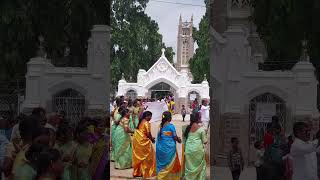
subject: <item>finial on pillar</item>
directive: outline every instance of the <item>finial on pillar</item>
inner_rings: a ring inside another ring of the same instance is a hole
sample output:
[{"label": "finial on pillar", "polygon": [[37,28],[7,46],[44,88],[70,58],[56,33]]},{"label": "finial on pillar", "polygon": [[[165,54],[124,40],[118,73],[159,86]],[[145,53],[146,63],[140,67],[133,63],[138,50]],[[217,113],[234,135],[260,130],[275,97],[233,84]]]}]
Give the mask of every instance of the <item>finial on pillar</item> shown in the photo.
[{"label": "finial on pillar", "polygon": [[162,53],[162,57],[166,56],[165,55],[165,49],[163,48],[161,49]]},{"label": "finial on pillar", "polygon": [[68,46],[66,47],[65,48],[64,56],[67,57],[70,55],[70,48]]},{"label": "finial on pillar", "polygon": [[43,45],[44,41],[44,37],[41,35],[38,36],[39,43],[39,47],[37,52],[37,56],[40,57],[46,57],[46,51],[45,53]]},{"label": "finial on pillar", "polygon": [[120,79],[125,80],[124,73],[122,73],[122,78]]},{"label": "finial on pillar", "polygon": [[204,81],[207,81],[207,78],[205,73],[204,76]]},{"label": "finial on pillar", "polygon": [[307,45],[308,47],[308,42],[305,38],[303,41],[302,39],[302,53],[300,59],[300,61],[305,61],[309,62],[310,58],[308,52]]}]

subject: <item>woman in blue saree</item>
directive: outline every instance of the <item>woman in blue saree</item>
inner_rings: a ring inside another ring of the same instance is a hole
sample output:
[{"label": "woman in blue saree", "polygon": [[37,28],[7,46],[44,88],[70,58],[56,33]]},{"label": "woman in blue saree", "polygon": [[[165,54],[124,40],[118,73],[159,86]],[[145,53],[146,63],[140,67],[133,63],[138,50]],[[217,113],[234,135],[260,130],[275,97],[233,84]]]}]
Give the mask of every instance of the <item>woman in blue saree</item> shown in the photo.
[{"label": "woman in blue saree", "polygon": [[157,179],[174,180],[180,180],[181,174],[181,167],[176,147],[176,142],[181,143],[181,138],[177,136],[176,131],[174,125],[170,123],[172,119],[171,113],[169,111],[165,111],[162,116],[162,120],[157,138],[156,147],[156,165]]}]

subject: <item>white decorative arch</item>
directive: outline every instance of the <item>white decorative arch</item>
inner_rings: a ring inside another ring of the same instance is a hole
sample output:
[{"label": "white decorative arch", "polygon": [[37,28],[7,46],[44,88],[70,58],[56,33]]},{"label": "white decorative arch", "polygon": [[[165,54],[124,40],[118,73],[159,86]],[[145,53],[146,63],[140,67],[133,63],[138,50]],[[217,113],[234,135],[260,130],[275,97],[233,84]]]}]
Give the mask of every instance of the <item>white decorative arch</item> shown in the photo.
[{"label": "white decorative arch", "polygon": [[188,89],[187,94],[188,94],[194,91],[195,92],[196,92],[200,95],[201,95],[201,91],[197,90],[199,89],[191,88],[193,89]]},{"label": "white decorative arch", "polygon": [[289,98],[288,93],[283,90],[279,87],[278,87],[271,85],[263,85],[265,86],[261,86],[254,88],[250,89],[247,93],[247,102],[251,101],[254,98],[260,95],[265,93],[269,93],[273,94],[277,96],[286,102],[288,102]]},{"label": "white decorative arch", "polygon": [[175,89],[176,91],[180,89],[179,88],[175,83],[170,80],[166,78],[158,78],[160,79],[156,79],[153,81],[148,83],[145,87],[146,89],[150,89],[151,88],[155,85],[157,85],[157,84],[162,82],[166,83]]},{"label": "white decorative arch", "polygon": [[139,92],[134,88],[128,88],[124,91],[127,92],[132,91]]},{"label": "white decorative arch", "polygon": [[86,96],[87,92],[87,90],[80,85],[74,82],[70,81],[66,81],[60,80],[62,81],[57,82],[49,87],[48,89],[51,95],[55,95],[55,94],[67,89],[73,89],[77,91],[83,95]]}]

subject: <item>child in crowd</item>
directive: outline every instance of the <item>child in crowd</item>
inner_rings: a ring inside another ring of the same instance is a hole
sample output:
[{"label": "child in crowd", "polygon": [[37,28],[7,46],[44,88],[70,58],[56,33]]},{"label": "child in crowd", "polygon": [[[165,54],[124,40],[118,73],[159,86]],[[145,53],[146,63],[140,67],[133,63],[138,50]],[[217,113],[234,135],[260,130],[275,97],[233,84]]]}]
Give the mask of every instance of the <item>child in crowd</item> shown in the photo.
[{"label": "child in crowd", "polygon": [[234,137],[232,138],[231,139],[232,148],[230,151],[228,157],[228,163],[230,170],[232,174],[233,180],[239,180],[240,175],[244,168],[244,161],[243,156],[241,150],[238,146],[239,142],[238,138]]},{"label": "child in crowd", "polygon": [[261,141],[256,141],[258,142],[255,142],[254,146],[256,150],[256,159],[255,163],[256,171],[257,180],[262,180],[262,169],[264,153],[263,145]]},{"label": "child in crowd", "polygon": [[265,133],[264,137],[264,141],[263,145],[266,150],[271,144],[272,146],[272,144],[274,140],[273,138],[274,134],[271,122],[270,124],[267,125],[266,133]]},{"label": "child in crowd", "polygon": [[185,119],[187,112],[185,106],[186,105],[182,105],[181,113],[183,120],[184,123]]}]

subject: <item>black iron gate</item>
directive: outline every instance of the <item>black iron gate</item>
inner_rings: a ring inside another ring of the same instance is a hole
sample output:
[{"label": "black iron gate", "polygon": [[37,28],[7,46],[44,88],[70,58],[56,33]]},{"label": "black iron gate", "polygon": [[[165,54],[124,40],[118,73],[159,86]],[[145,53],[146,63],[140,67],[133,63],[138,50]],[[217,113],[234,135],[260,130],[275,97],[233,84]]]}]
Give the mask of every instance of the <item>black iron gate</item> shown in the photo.
[{"label": "black iron gate", "polygon": [[270,104],[274,106],[275,106],[275,115],[278,116],[280,122],[283,127],[285,128],[286,120],[286,104],[284,100],[283,100],[279,97],[273,94],[269,93],[265,93],[258,96],[257,96],[250,101],[249,110],[249,144],[250,148],[249,160],[250,163],[252,161],[251,157],[254,151],[253,144],[257,141],[263,140],[263,137],[265,133],[267,126],[268,122],[261,121],[257,122],[257,116],[256,118],[257,112],[258,104]]},{"label": "black iron gate", "polygon": [[0,97],[0,116],[2,117],[9,118],[9,117],[13,118],[19,114],[19,108],[20,104],[19,103],[19,94],[1,94]]},{"label": "black iron gate", "polygon": [[60,92],[53,96],[53,101],[52,99],[53,107],[53,111],[63,111],[66,113],[66,117],[72,124],[76,124],[83,118],[85,111],[86,104],[84,95],[72,89],[67,89]]},{"label": "black iron gate", "polygon": [[160,83],[159,83],[150,88],[150,90],[149,90],[151,93],[151,98],[157,98],[155,99],[163,98],[169,95],[171,95],[171,96],[175,94],[175,91],[169,84],[162,82]]}]

